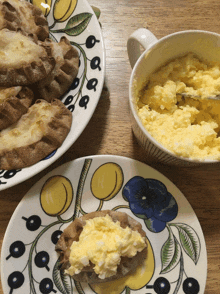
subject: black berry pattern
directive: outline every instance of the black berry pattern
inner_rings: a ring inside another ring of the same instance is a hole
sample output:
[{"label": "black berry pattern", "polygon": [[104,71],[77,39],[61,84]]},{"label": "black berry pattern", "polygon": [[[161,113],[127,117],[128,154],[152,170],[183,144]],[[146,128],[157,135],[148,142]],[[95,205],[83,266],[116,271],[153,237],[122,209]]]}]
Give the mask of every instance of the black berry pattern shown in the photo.
[{"label": "black berry pattern", "polygon": [[4,170],[0,170],[0,185],[4,185],[7,184],[7,180],[8,180],[14,177],[17,173],[21,171],[21,169],[17,169],[19,170],[8,170],[10,171]]},{"label": "black berry pattern", "polygon": [[199,284],[197,280],[191,277],[186,279],[185,279],[183,283],[183,290],[185,294],[198,294],[200,290],[200,288]]},{"label": "black berry pattern", "polygon": [[169,281],[165,278],[163,277],[159,277],[155,282],[153,287],[155,292],[158,294],[168,294],[170,291],[170,285]]},{"label": "black berry pattern", "polygon": [[92,90],[96,91],[96,87],[98,83],[98,80],[96,78],[92,78],[94,79],[91,79],[88,81],[86,86],[88,90]]},{"label": "black berry pattern", "polygon": [[[101,67],[102,61],[99,56],[95,56],[90,59],[86,56],[86,52],[83,48],[83,45],[79,45],[73,42],[71,42],[72,45],[77,47],[80,51],[82,61],[79,62],[79,67],[84,66],[83,73],[80,77],[79,74],[74,80],[69,90],[78,91],[74,94],[70,94],[65,98],[64,103],[68,109],[72,112],[74,112],[78,101],[79,108],[86,110],[90,101],[90,97],[89,93],[85,93],[84,85],[88,91],[92,91],[96,92],[99,81],[96,77],[88,77],[88,69],[90,65],[92,71],[102,71],[102,65]],[[86,38],[85,47],[90,50],[90,49],[95,48],[96,44],[100,42],[94,35],[91,35]]]},{"label": "black berry pattern", "polygon": [[9,249],[10,255],[9,254],[6,258],[7,261],[10,257],[17,258],[18,258],[22,256],[25,252],[25,246],[23,242],[21,241],[14,241],[16,242],[12,243]]},{"label": "black berry pattern", "polygon": [[11,289],[10,294],[12,293],[13,289],[17,289],[21,287],[23,285],[25,278],[24,280],[24,276],[21,272],[17,271],[14,271],[16,272],[11,273],[8,278],[8,285],[10,288]]},{"label": "black berry pattern", "polygon": [[64,105],[68,105],[72,102],[74,97],[72,95],[68,95],[64,102]]},{"label": "black berry pattern", "polygon": [[[19,240],[12,243],[9,248],[9,254],[6,258],[7,261],[11,258],[15,258],[18,259],[24,255],[27,246],[30,246],[29,257],[31,253],[34,263],[36,267],[41,269],[45,269],[46,271],[45,273],[50,271],[49,262],[50,264],[50,257],[49,253],[44,250],[34,253],[36,250],[36,245],[38,241],[42,234],[48,230],[51,226],[43,226],[42,232],[39,232],[37,236],[33,242],[29,244],[25,244]],[[24,272],[26,268],[26,265],[23,271],[15,271],[11,273],[8,277],[8,285],[10,288],[10,294],[15,290],[19,288],[24,284],[25,278]],[[32,215],[29,217],[21,217],[25,221],[24,226],[29,231],[36,231],[40,228],[41,224],[41,218],[37,215]],[[45,278],[40,281],[35,280],[35,283],[39,284],[40,293],[51,293],[51,292],[55,293],[58,291],[54,289],[53,282],[50,278]],[[51,240],[55,245],[63,231],[60,230],[56,230],[52,233]],[[29,267],[32,263],[32,262],[28,261],[28,265],[30,263]]]},{"label": "black berry pattern", "polygon": [[68,106],[68,108],[72,113],[74,111],[75,107],[74,103],[73,105]]},{"label": "black berry pattern", "polygon": [[50,270],[48,266],[49,261],[50,259],[49,255],[46,251],[42,251],[38,253],[37,253],[34,260],[37,267],[42,268],[46,268],[48,272]]},{"label": "black berry pattern", "polygon": [[36,215],[31,215],[33,216],[28,217],[30,218],[22,217],[22,220],[23,218],[26,222],[26,228],[30,231],[34,231],[38,230],[41,225],[41,219],[40,217]]},{"label": "black berry pattern", "polygon": [[76,77],[73,82],[70,88],[71,90],[75,90],[79,85],[80,80],[78,79],[80,78]]},{"label": "black berry pattern", "polygon": [[79,102],[79,106],[85,108],[86,110],[87,106],[87,105],[89,101],[89,97],[90,96],[86,95],[82,97]]},{"label": "black berry pattern", "polygon": [[54,293],[58,292],[54,289],[53,288],[53,284],[52,280],[48,278],[44,278],[40,283],[39,288],[40,292],[44,294],[48,294],[52,292]]},{"label": "black berry pattern", "polygon": [[98,68],[100,71],[101,69],[100,65],[101,61],[100,57],[97,56],[92,59],[90,65],[92,70],[93,69],[94,70]]},{"label": "black berry pattern", "polygon": [[52,243],[55,245],[56,245],[62,233],[62,231],[61,230],[57,230],[52,234],[51,239]]},{"label": "black berry pattern", "polygon": [[91,36],[87,37],[86,42],[86,48],[90,49],[94,47],[97,42],[99,42],[99,39],[98,41],[94,35],[89,35]]}]

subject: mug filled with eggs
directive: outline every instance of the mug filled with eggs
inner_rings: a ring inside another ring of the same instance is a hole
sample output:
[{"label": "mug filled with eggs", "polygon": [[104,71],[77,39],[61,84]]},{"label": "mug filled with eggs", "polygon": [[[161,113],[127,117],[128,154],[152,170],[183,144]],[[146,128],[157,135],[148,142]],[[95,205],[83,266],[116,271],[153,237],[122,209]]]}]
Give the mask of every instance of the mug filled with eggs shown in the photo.
[{"label": "mug filled with eggs", "polygon": [[[220,35],[211,32],[195,30],[183,31],[166,36],[159,40],[147,29],[138,29],[129,37],[127,45],[128,54],[132,70],[129,87],[129,97],[133,131],[139,142],[144,148],[149,159],[175,165],[195,165],[219,163],[220,159]],[[146,50],[141,54],[141,46]]]}]

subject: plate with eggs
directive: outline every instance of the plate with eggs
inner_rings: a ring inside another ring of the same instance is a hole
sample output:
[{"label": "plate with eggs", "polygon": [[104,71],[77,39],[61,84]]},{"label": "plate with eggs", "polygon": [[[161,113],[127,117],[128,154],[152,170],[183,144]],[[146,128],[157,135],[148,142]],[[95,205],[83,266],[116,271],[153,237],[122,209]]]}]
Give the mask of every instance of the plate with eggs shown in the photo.
[{"label": "plate with eggs", "polygon": [[110,155],[98,155],[80,158],[59,167],[50,172],[34,185],[21,201],[17,207],[7,227],[1,250],[1,280],[4,294],[11,293],[15,294],[32,293],[39,294],[43,293],[82,294],[130,294],[135,293],[146,294],[204,294],[207,275],[207,257],[205,241],[199,221],[188,201],[177,187],[168,179],[150,166],[129,158]]},{"label": "plate with eggs", "polygon": [[101,29],[98,20],[100,11],[91,7],[86,0],[69,0],[43,1],[33,0],[29,2],[22,0],[8,0],[0,3],[1,18],[0,27],[0,150],[0,190],[6,189],[26,180],[43,170],[59,158],[62,154],[68,150],[84,130],[94,112],[100,97],[104,82],[105,60],[105,53]]}]

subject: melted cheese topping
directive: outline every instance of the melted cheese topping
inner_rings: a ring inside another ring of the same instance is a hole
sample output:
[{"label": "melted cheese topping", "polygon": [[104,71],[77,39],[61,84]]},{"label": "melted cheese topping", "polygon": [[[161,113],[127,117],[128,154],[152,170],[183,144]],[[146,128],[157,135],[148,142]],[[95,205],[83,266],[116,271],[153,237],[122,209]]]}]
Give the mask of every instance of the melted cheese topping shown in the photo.
[{"label": "melted cheese topping", "polygon": [[102,279],[115,275],[117,271],[117,267],[121,260],[121,256],[125,256],[131,258],[135,256],[139,252],[143,250],[146,246],[144,238],[136,231],[134,231],[128,227],[124,229],[121,227],[119,222],[113,222],[110,216],[106,215],[105,217],[97,217],[86,221],[86,225],[84,226],[78,242],[72,242],[69,260],[71,267],[65,272],[71,275],[80,273],[85,266],[89,265],[89,261],[93,264],[95,273]]},{"label": "melted cheese topping", "polygon": [[43,102],[35,104],[29,108],[27,114],[23,115],[17,123],[10,127],[4,130],[0,134],[0,151],[9,150],[20,147],[29,145],[34,143],[40,140],[46,133],[47,128],[48,124],[54,116],[59,110],[59,107],[55,105],[52,105],[45,101],[41,101]]},{"label": "melted cheese topping", "polygon": [[[220,129],[220,101],[214,101],[203,99],[207,96],[216,95],[220,94],[220,66],[217,64],[211,65],[207,64],[200,60],[192,54],[174,60],[160,69],[151,76],[146,89],[140,92],[137,100],[138,114],[145,128],[155,139],[172,152],[177,155],[198,160],[220,160],[220,139],[219,135]],[[201,95],[201,99],[197,101],[189,98],[183,98],[176,93],[186,92],[195,95]]]},{"label": "melted cheese topping", "polygon": [[0,104],[4,102],[7,98],[15,96],[17,96],[20,91],[21,91],[22,87],[21,86],[17,86],[15,87],[5,88],[1,87],[3,88],[0,87]]},{"label": "melted cheese topping", "polygon": [[54,42],[49,44],[51,44],[52,51],[52,55],[55,59],[57,61],[58,63],[58,61],[63,59],[63,52],[61,46],[60,47],[59,43],[56,43]]},{"label": "melted cheese topping", "polygon": [[0,31],[0,50],[1,68],[7,68],[11,67],[15,68],[19,68],[23,65],[29,64],[34,61],[38,61],[40,57],[46,55],[45,50],[40,46],[36,44],[29,38],[17,32],[9,31],[4,29]]},{"label": "melted cheese topping", "polygon": [[57,43],[53,42],[54,43],[49,43],[51,44],[52,54],[52,55],[56,61],[55,68],[54,66],[53,72],[56,72],[60,67],[64,60],[63,53],[61,46]]}]

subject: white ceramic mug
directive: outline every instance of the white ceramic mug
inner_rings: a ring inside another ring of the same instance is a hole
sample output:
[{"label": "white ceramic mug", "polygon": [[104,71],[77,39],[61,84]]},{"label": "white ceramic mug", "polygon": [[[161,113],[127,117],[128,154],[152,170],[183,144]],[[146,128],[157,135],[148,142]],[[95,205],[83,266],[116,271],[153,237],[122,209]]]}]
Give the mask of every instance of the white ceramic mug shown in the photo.
[{"label": "white ceramic mug", "polygon": [[[132,124],[133,131],[140,144],[141,144],[146,151],[149,159],[155,160],[170,164],[179,165],[198,165],[210,163],[219,163],[219,161],[213,160],[200,161],[187,158],[179,157],[167,149],[152,137],[144,127],[137,113],[136,101],[137,93],[142,89],[151,73],[172,59],[190,52],[194,53],[199,57],[208,62],[216,62],[220,63],[220,35],[212,32],[196,30],[182,31],[164,37],[159,40],[148,30],[143,28],[140,28],[133,33],[129,38],[127,44],[127,48],[130,64],[133,69],[132,72],[129,85],[129,101],[131,110]],[[146,50],[141,54],[140,46]]]}]

